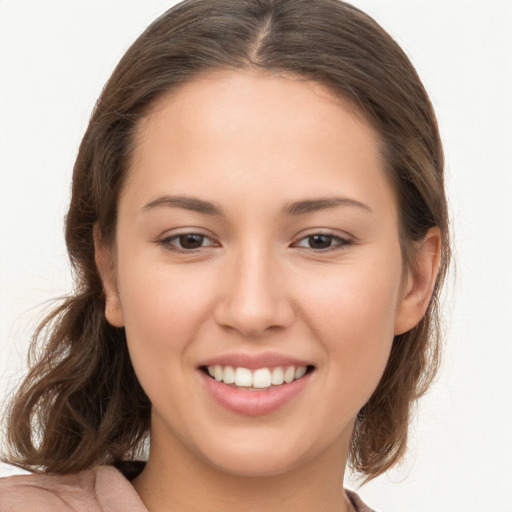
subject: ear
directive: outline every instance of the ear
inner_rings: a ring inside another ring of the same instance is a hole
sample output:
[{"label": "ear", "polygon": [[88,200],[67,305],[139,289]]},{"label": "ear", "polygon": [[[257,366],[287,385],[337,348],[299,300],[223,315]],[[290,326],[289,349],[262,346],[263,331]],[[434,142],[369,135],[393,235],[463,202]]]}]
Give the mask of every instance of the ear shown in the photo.
[{"label": "ear", "polygon": [[423,239],[415,244],[415,264],[408,269],[404,291],[404,295],[397,309],[397,313],[395,319],[395,335],[404,333],[416,326],[422,319],[429,305],[439,268],[441,251],[441,234],[438,227],[434,227],[429,229],[427,233]]},{"label": "ear", "polygon": [[124,319],[120,300],[115,271],[115,260],[112,248],[105,245],[102,241],[99,227],[95,223],[93,233],[94,237],[95,259],[96,265],[100,275],[103,284],[103,288],[105,296],[105,317],[110,324],[115,327],[124,327]]}]

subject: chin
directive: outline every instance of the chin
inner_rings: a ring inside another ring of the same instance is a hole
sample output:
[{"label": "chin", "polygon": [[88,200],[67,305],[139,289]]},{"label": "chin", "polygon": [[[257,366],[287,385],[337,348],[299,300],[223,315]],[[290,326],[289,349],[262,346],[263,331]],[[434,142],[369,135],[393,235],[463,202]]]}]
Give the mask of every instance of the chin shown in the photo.
[{"label": "chin", "polygon": [[301,436],[294,440],[289,437],[283,439],[282,436],[272,438],[259,435],[253,431],[254,436],[250,433],[240,438],[234,436],[225,438],[222,443],[212,443],[207,446],[200,447],[201,457],[212,467],[225,473],[245,477],[265,477],[276,476],[294,470],[309,459],[309,454],[321,451],[323,447],[308,446],[307,439]]},{"label": "chin", "polygon": [[296,456],[284,457],[276,454],[271,456],[263,453],[253,456],[248,455],[247,450],[242,453],[224,453],[222,459],[215,458],[208,459],[209,464],[217,470],[235,476],[252,478],[273,477],[286,473],[297,467],[300,463]]}]

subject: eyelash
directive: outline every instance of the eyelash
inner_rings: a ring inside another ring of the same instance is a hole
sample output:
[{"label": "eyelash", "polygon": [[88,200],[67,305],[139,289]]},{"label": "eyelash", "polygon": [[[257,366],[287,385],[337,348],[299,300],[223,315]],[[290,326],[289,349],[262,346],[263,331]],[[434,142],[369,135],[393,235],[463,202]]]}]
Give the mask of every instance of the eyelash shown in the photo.
[{"label": "eyelash", "polygon": [[[190,232],[173,235],[159,240],[158,239],[157,243],[172,252],[187,254],[192,254],[196,253],[202,249],[212,247],[219,247],[218,243],[208,236],[201,233]],[[331,233],[320,233],[314,233],[301,238],[296,242],[292,244],[292,247],[299,247],[317,253],[324,253],[343,249],[353,243],[351,240],[337,236]],[[201,243],[205,240],[212,242],[205,246],[202,245],[199,247],[191,249],[186,249],[175,244],[175,243],[186,237],[201,237]],[[301,246],[300,243],[309,239],[309,242],[316,237],[325,237],[330,245],[328,247],[317,249],[310,247]]]},{"label": "eyelash", "polygon": [[[159,244],[168,250],[178,253],[193,254],[197,252],[202,249],[214,246],[218,246],[218,244],[209,237],[201,233],[191,232],[187,232],[185,233],[181,233],[164,238],[158,241]],[[201,237],[201,242],[205,240],[209,240],[214,243],[207,245],[192,249],[186,249],[173,243],[186,237]]]},{"label": "eyelash", "polygon": [[[331,233],[314,233],[301,238],[297,243],[293,243],[295,247],[302,247],[308,250],[310,250],[316,253],[323,253],[333,251],[341,250],[348,246],[352,244],[351,240],[337,236]],[[337,242],[325,248],[315,249],[311,247],[305,247],[298,245],[301,242],[309,239],[309,243],[313,239],[319,237],[324,237],[329,239],[329,243]]]}]

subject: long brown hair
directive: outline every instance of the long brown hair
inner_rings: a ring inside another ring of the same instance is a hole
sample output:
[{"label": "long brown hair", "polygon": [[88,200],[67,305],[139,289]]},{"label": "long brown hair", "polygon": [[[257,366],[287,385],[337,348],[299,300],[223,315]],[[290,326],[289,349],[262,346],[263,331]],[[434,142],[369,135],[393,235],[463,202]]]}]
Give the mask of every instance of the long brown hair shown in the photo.
[{"label": "long brown hair", "polygon": [[[66,242],[75,274],[76,291],[42,322],[34,337],[32,348],[33,364],[12,403],[8,419],[8,462],[29,470],[62,473],[75,472],[99,464],[119,464],[133,459],[149,429],[151,405],[134,373],[128,353],[124,330],[110,326],[104,316],[105,303],[102,284],[94,259],[93,226],[97,224],[103,241],[113,243],[118,199],[131,157],[135,128],[159,97],[211,70],[253,68],[297,75],[323,84],[353,104],[381,135],[386,169],[396,193],[400,214],[401,241],[405,262],[412,264],[413,242],[421,239],[430,227],[439,226],[442,236],[441,266],[430,305],[423,320],[411,331],[395,337],[387,368],[375,392],[358,414],[350,451],[349,464],[369,480],[395,464],[404,453],[412,404],[429,387],[438,366],[440,333],[438,298],[449,260],[448,219],[443,180],[443,154],[435,116],[430,101],[410,61],[390,36],[371,18],[349,4],[335,0],[185,0],[156,19],[126,52],[103,90],[82,141],[74,169],[71,202],[66,223]],[[44,349],[37,355],[39,341]]]}]

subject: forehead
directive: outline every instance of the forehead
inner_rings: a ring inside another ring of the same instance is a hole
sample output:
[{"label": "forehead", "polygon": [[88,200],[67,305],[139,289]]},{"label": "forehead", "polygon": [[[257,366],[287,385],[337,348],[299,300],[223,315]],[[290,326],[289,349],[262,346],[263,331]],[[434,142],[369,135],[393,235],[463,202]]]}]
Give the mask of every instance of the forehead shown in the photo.
[{"label": "forehead", "polygon": [[[316,122],[326,121],[341,113],[343,117],[350,117],[351,121],[363,125],[378,144],[380,139],[378,134],[372,130],[361,111],[351,102],[343,98],[321,83],[297,75],[249,69],[240,70],[217,70],[202,74],[197,78],[158,98],[138,125],[137,133],[139,143],[147,130],[153,129],[172,115],[175,128],[183,127],[186,131],[193,124],[196,128],[208,125],[208,133],[213,128],[235,126],[255,127],[256,121],[268,131],[285,127],[303,128],[307,130]],[[326,128],[332,123],[326,122]],[[338,122],[342,120],[338,115]]]},{"label": "forehead", "polygon": [[[139,124],[128,183],[134,182],[134,190],[151,192],[152,184],[169,188],[174,193],[186,193],[189,186],[204,194],[218,193],[220,199],[229,200],[234,194],[250,196],[262,182],[268,185],[268,193],[286,201],[306,192],[323,197],[338,185],[340,194],[359,194],[362,184],[373,184],[374,192],[383,187],[389,189],[382,162],[380,137],[351,103],[334,95],[326,86],[300,77],[248,70],[215,72],[201,77],[160,98],[151,111]],[[220,179],[224,187],[218,186]]]}]

